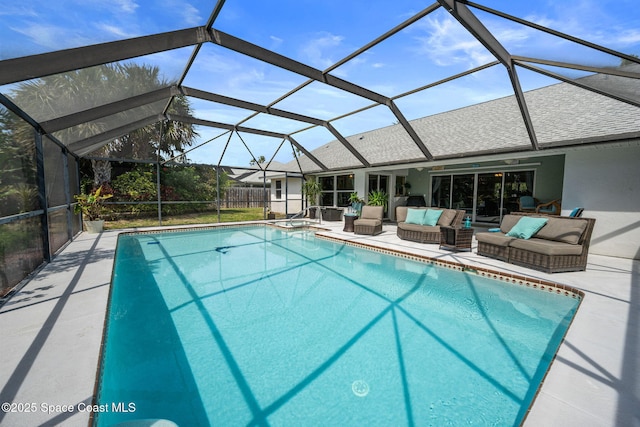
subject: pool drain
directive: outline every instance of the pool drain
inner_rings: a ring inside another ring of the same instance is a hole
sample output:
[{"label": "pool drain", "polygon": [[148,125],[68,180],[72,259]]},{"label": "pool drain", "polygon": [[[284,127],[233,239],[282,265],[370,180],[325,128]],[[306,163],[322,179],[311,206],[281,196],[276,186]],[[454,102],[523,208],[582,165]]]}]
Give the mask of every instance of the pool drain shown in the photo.
[{"label": "pool drain", "polygon": [[352,390],[355,395],[359,397],[365,397],[369,392],[369,385],[363,380],[357,380],[352,383]]}]

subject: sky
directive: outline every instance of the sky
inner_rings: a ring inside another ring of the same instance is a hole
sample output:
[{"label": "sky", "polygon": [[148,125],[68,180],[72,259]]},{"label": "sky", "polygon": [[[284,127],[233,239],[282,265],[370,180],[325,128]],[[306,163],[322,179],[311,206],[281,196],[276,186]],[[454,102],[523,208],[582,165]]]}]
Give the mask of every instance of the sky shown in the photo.
[{"label": "sky", "polygon": [[[398,0],[311,1],[307,0],[267,1],[227,0],[214,24],[214,28],[320,70],[326,70],[350,54],[429,6],[429,2]],[[205,25],[216,2],[200,0],[71,0],[19,2],[0,0],[0,60]],[[331,71],[332,75],[389,97],[394,97],[495,60],[493,56],[441,7],[387,40]],[[627,54],[640,55],[640,11],[635,0],[540,0],[533,2],[505,0],[476,0],[481,4]],[[183,85],[264,105],[270,105],[293,89],[306,82],[306,78],[209,43],[203,45]],[[424,91],[398,98],[395,102],[409,120],[511,95],[513,90],[504,67],[499,65]],[[506,49],[514,55],[600,66],[617,66],[620,59],[470,8]],[[191,162],[248,167],[253,155],[284,162],[292,160],[291,147],[280,139],[242,133],[229,136],[223,130],[198,126],[198,144],[207,143],[187,154]],[[304,146],[312,150],[336,138],[323,128],[306,129],[309,124],[262,114],[252,118],[253,112],[190,98],[194,116],[203,119],[293,135]],[[335,119],[349,112],[371,106],[373,102],[315,81],[295,94],[275,103],[273,107],[325,120]],[[380,106],[331,122],[345,137],[395,124],[398,120],[387,107]],[[159,67],[165,80],[176,81],[182,73],[194,48],[190,47],[130,60]],[[524,69],[517,69],[524,91],[558,82]],[[581,77],[583,72],[562,70],[569,77]],[[11,87],[1,87],[2,94],[10,93]]]}]

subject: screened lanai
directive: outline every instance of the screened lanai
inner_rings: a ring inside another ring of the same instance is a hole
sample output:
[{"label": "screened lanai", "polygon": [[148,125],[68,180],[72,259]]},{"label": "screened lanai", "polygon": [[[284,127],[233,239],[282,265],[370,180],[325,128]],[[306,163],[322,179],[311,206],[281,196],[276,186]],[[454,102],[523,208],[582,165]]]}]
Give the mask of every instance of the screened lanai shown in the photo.
[{"label": "screened lanai", "polygon": [[81,231],[80,217],[73,213],[74,197],[80,190],[78,163],[81,158],[98,162],[140,162],[158,169],[166,165],[212,165],[306,176],[329,171],[427,163],[492,153],[537,153],[545,150],[594,144],[614,144],[640,135],[639,15],[631,2],[595,2],[569,1],[558,4],[531,2],[441,0],[433,3],[400,2],[257,2],[199,0],[190,2],[119,2],[107,5],[67,2],[38,2],[7,7],[0,16],[3,43],[0,49],[0,101],[2,105],[0,222],[3,289],[10,289]]}]

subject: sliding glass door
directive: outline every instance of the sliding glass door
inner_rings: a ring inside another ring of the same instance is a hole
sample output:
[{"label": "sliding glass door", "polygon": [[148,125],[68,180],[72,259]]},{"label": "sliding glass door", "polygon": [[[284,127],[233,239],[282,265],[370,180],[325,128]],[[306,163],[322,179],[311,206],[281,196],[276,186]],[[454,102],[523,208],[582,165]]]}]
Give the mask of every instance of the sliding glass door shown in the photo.
[{"label": "sliding glass door", "polygon": [[503,173],[498,172],[496,173],[485,173],[477,175],[477,199],[476,216],[475,221],[484,222],[499,223],[502,211],[502,199],[503,177]]},{"label": "sliding glass door", "polygon": [[453,175],[452,184],[452,190],[451,207],[454,209],[464,210],[469,215],[473,215],[474,195],[474,186],[475,176],[471,173],[466,175]]},{"label": "sliding glass door", "polygon": [[432,201],[431,206],[464,210],[471,217],[473,222],[490,223],[499,223],[504,215],[518,210],[518,201],[521,196],[533,194],[534,170],[507,172],[502,171],[480,172],[472,174],[462,174],[431,176],[431,195]]},{"label": "sliding glass door", "polygon": [[519,199],[523,196],[533,196],[534,171],[519,171],[517,172],[506,172],[505,174],[503,198],[503,204],[507,212],[513,212],[519,210]]}]

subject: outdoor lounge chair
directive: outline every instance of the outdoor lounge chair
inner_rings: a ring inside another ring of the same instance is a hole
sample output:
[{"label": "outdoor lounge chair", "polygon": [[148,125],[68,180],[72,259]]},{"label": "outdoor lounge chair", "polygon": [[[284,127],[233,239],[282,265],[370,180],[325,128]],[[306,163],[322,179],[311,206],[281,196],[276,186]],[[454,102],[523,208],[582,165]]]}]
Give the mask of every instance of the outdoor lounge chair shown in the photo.
[{"label": "outdoor lounge chair", "polygon": [[361,217],[354,221],[354,233],[357,234],[375,235],[382,232],[382,224],[384,213],[384,206],[368,206],[364,205],[362,209]]}]

